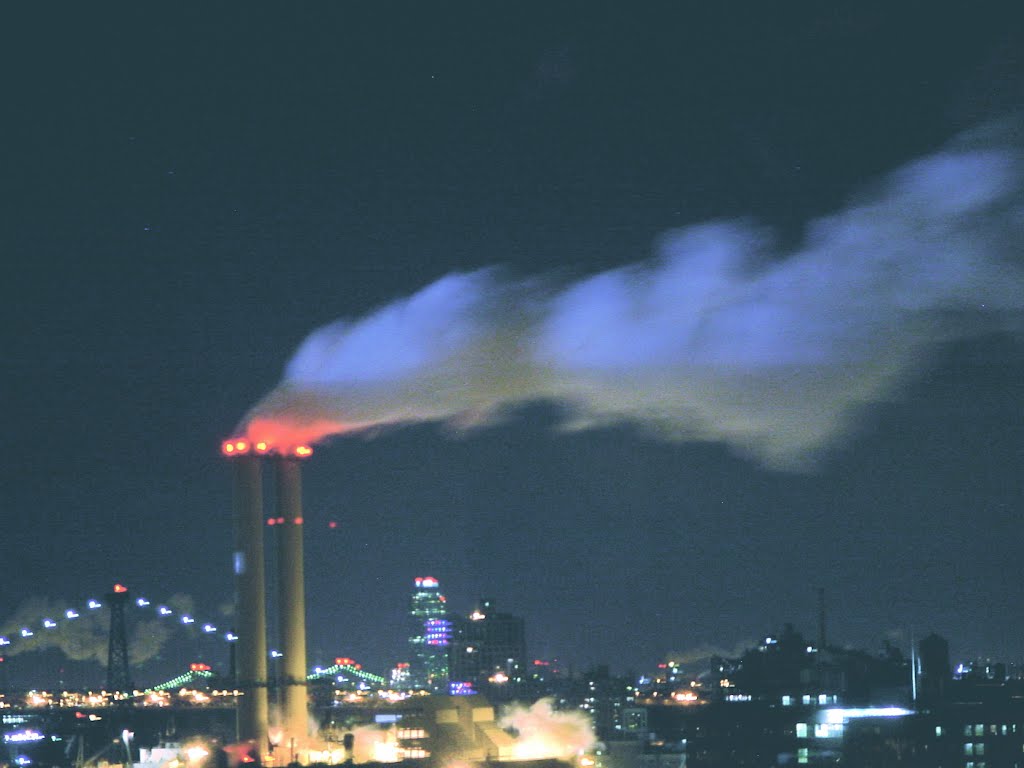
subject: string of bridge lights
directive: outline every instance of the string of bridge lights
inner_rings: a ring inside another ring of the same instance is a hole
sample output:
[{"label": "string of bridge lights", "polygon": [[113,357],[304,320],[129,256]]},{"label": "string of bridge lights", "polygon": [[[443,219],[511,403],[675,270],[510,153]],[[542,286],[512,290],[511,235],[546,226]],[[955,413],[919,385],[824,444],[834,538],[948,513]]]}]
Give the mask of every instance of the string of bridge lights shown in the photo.
[{"label": "string of bridge lights", "polygon": [[[91,612],[99,611],[104,606],[100,600],[91,598],[78,608],[67,608],[60,619],[49,617],[43,618],[33,625],[21,627],[17,634],[0,636],[0,658],[2,658],[5,647],[17,648],[17,644],[35,636],[37,632],[45,632],[55,630]],[[152,612],[156,617],[178,622],[183,626],[196,629],[203,634],[218,638],[229,643],[235,643],[239,636],[232,631],[221,632],[214,623],[201,621],[188,613],[177,612],[164,603],[156,603],[144,597],[137,597],[129,603],[137,610]],[[327,675],[344,670],[383,682],[385,678],[363,671],[361,666],[349,658],[338,658],[330,668],[315,668],[311,677]],[[273,659],[283,658],[283,654],[274,648],[268,652],[268,658]],[[115,584],[113,592],[118,593],[128,592],[127,588],[120,584]]]},{"label": "string of bridge lights", "polygon": [[[66,609],[62,618],[45,617],[39,620],[38,624],[21,627],[17,634],[0,636],[0,654],[5,646],[15,646],[19,642],[35,636],[37,632],[52,631],[70,623],[86,614],[103,608],[103,602],[93,598],[87,600],[83,606]],[[175,619],[183,626],[193,626],[204,634],[219,637],[227,642],[235,642],[239,638],[233,631],[221,632],[213,622],[200,621],[188,613],[182,612],[177,613],[167,605],[162,603],[155,603],[144,597],[138,597],[130,602],[137,609],[150,611],[160,618],[165,618],[171,621]],[[128,591],[123,585],[115,584],[114,593],[124,593]]]}]

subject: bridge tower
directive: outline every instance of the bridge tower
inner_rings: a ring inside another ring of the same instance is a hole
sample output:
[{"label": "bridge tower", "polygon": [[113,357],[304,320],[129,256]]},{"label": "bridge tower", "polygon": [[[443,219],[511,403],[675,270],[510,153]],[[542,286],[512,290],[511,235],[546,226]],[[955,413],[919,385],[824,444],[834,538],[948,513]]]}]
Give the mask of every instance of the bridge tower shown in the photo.
[{"label": "bridge tower", "polygon": [[133,687],[130,671],[126,628],[125,623],[125,607],[128,601],[128,589],[120,584],[115,584],[112,592],[106,595],[106,600],[110,610],[110,619],[107,676],[106,688],[108,692],[131,694]]}]

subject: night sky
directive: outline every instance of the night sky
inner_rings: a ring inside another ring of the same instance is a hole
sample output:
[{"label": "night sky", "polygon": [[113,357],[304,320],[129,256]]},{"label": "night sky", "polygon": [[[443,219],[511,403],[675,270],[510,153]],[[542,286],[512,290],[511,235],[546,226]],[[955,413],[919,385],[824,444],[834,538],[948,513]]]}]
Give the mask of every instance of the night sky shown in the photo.
[{"label": "night sky", "polygon": [[[232,597],[230,472],[218,449],[247,411],[276,385],[291,354],[310,331],[337,318],[357,318],[455,272],[497,265],[512,275],[569,281],[653,257],[665,231],[711,220],[740,219],[771,230],[781,249],[802,241],[804,223],[848,206],[890,172],[993,119],[1019,127],[1024,91],[1023,39],[1006,3],[958,8],[736,4],[718,11],[696,4],[514,3],[345,5],[277,9],[135,8],[29,20],[6,30],[4,280],[3,578],[0,617],[14,616],[30,597],[78,605],[120,581],[155,601],[187,593],[198,615],[217,620]],[[307,586],[310,663],[350,655],[378,672],[407,657],[405,613],[414,576],[437,576],[453,609],[467,613],[483,595],[526,620],[530,654],[583,668],[602,661],[623,672],[715,647],[730,652],[790,623],[815,636],[818,587],[826,589],[830,641],[874,650],[934,631],[948,637],[954,657],[1024,661],[1024,582],[1021,578],[1024,342],[1018,317],[931,345],[915,375],[857,410],[853,427],[800,468],[773,466],[720,440],[663,440],[631,422],[565,432],[563,403],[523,402],[506,419],[467,433],[430,422],[338,438],[319,447],[305,472]],[[198,653],[220,663],[223,650],[186,639],[136,671],[139,682],[154,682]],[[12,656],[12,678],[49,686],[60,663],[51,653]],[[101,667],[86,664],[67,674],[72,683],[101,682]]]}]

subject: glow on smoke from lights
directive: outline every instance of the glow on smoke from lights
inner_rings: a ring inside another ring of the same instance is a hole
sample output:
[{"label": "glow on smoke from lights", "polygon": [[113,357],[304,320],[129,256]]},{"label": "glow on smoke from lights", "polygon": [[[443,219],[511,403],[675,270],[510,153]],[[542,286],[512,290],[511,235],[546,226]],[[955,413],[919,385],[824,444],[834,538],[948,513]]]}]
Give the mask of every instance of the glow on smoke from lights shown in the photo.
[{"label": "glow on smoke from lights", "polygon": [[306,440],[281,439],[277,440],[265,439],[250,440],[245,438],[231,438],[222,442],[221,447],[222,454],[227,457],[247,455],[251,452],[262,456],[274,454],[299,458],[307,458],[313,454],[313,448]]}]

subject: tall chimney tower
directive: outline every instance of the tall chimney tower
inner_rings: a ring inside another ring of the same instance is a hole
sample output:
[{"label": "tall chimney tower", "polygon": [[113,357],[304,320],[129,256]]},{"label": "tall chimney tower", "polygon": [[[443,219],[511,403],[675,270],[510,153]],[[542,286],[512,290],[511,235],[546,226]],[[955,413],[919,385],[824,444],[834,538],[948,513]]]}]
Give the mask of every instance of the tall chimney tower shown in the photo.
[{"label": "tall chimney tower", "polygon": [[277,482],[278,590],[279,640],[283,657],[281,726],[284,732],[282,744],[290,750],[290,762],[298,760],[296,749],[305,748],[308,735],[308,705],[304,576],[302,489],[300,460],[312,451],[303,445],[290,455],[281,454],[276,457]]},{"label": "tall chimney tower", "polygon": [[234,568],[236,591],[236,614],[238,633],[236,656],[237,685],[242,694],[237,707],[237,736],[240,741],[253,741],[261,756],[268,750],[268,717],[266,607],[263,538],[263,511],[261,457],[251,452],[249,442],[243,438],[224,442],[222,452],[232,458],[234,477],[233,509],[235,536]]}]

